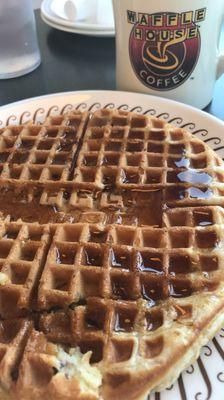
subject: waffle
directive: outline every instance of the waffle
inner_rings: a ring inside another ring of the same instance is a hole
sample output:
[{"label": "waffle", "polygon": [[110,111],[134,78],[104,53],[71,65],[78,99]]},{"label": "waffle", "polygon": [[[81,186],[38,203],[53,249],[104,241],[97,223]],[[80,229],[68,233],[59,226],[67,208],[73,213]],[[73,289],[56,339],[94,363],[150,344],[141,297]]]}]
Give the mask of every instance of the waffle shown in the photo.
[{"label": "waffle", "polygon": [[[223,274],[224,212],[223,208],[224,164],[209,147],[186,131],[155,118],[116,110],[103,109],[91,114],[74,111],[64,115],[51,116],[41,125],[28,125],[3,128],[0,135],[1,187],[0,254],[0,400],[56,399],[97,400],[127,399],[127,385],[129,400],[145,399],[151,390],[161,390],[173,383],[183,369],[196,359],[202,346],[213,336],[224,323],[223,309],[224,305]],[[40,171],[34,176],[30,171]]]},{"label": "waffle", "polygon": [[[68,181],[74,159],[82,138],[83,130],[89,114],[76,111],[64,116],[52,117],[48,117],[44,124],[36,126],[31,124],[18,126],[9,126],[1,130],[0,141],[0,156],[1,186],[8,186],[13,185],[13,188],[19,188],[25,184],[27,186],[48,186],[58,187],[62,186]],[[33,198],[31,189],[28,193],[31,201]]]}]

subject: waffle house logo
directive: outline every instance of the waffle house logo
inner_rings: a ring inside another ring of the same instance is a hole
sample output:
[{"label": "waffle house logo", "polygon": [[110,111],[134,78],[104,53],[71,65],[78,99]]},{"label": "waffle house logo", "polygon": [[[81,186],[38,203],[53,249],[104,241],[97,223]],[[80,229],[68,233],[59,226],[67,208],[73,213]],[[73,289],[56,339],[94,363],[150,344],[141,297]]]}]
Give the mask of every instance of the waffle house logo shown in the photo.
[{"label": "waffle house logo", "polygon": [[180,13],[164,13],[146,14],[138,13],[128,10],[127,15],[128,23],[133,25],[130,36],[129,47],[130,59],[136,75],[146,86],[156,90],[164,91],[173,89],[182,84],[190,75],[196,66],[200,51],[201,42],[200,33],[200,23],[205,20],[206,12],[206,7],[195,11],[191,11]]}]

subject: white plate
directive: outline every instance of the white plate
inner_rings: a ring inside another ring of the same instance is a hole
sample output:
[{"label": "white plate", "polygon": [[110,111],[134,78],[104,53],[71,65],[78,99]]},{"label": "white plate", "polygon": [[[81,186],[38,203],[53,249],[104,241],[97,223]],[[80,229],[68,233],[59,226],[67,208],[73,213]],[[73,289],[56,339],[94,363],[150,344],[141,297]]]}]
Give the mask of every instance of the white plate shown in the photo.
[{"label": "white plate", "polygon": [[109,31],[109,32],[113,31],[115,35],[115,30],[114,26],[109,27],[104,25],[101,25],[97,23],[90,23],[82,21],[82,22],[67,21],[59,17],[51,11],[51,1],[53,0],[44,0],[41,5],[41,13],[43,17],[52,23],[57,25],[59,26],[63,26],[69,28],[71,28],[85,32],[86,31],[100,31],[105,32]]},{"label": "white plate", "polygon": [[41,16],[44,22],[50,26],[56,29],[67,32],[73,33],[90,36],[97,37],[113,37],[115,36],[115,32],[113,31],[105,31],[99,30],[101,31],[93,30],[83,30],[73,27],[71,27],[65,26],[61,24],[57,24],[48,19],[41,13]]},{"label": "white plate", "polygon": [[[6,125],[24,123],[32,119],[36,122],[41,122],[49,115],[68,111],[74,107],[81,110],[95,110],[102,107],[119,108],[161,117],[181,127],[185,127],[195,135],[207,143],[222,157],[224,157],[224,123],[216,118],[210,115],[186,105],[157,97],[139,94],[121,92],[105,91],[83,91],[81,92],[71,92],[49,95],[26,100],[0,107],[0,127]],[[160,393],[155,393],[150,396],[150,400],[224,400],[224,328],[208,345],[203,347],[201,354],[197,362],[181,375],[177,382],[170,388]]]}]

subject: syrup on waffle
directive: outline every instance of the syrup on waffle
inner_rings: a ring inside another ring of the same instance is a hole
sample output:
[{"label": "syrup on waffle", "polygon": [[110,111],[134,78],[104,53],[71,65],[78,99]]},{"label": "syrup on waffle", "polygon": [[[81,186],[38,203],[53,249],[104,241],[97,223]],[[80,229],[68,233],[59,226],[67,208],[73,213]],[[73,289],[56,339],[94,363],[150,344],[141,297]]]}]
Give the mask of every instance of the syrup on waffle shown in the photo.
[{"label": "syrup on waffle", "polygon": [[3,185],[5,181],[10,183],[13,182],[16,186],[23,183],[33,183],[55,185],[55,182],[62,184],[68,180],[71,166],[80,141],[82,137],[83,130],[88,114],[84,113],[74,112],[71,116],[67,117],[48,118],[44,126],[41,125],[37,126],[32,125],[9,127],[2,132],[0,144],[1,152],[0,161],[1,159],[1,184]]},{"label": "syrup on waffle", "polygon": [[223,163],[203,142],[182,129],[176,128],[161,120],[119,111],[103,110],[95,113],[90,120],[79,155],[77,166],[74,172],[74,181],[80,187],[92,189],[109,189],[114,188],[118,189],[147,190],[158,188],[165,188],[165,199],[168,205],[199,203],[213,202],[217,204],[223,202]]},{"label": "syrup on waffle", "polygon": [[77,111],[49,118],[41,126],[27,125],[2,129],[0,137],[0,183],[1,187],[0,256],[0,345],[0,399],[33,400],[61,398],[81,400],[112,399],[127,399],[127,383],[130,400],[142,399],[152,389],[161,389],[172,383],[186,366],[196,358],[201,347],[223,324],[224,293],[223,288],[223,273],[224,213],[223,209],[224,169],[222,161],[202,142],[184,130],[157,119],[116,110],[104,109],[91,115]]},{"label": "syrup on waffle", "polygon": [[[175,223],[175,217],[185,213],[189,219],[187,226],[171,226],[159,228],[107,225],[104,229],[98,225],[84,224],[60,225],[56,228],[46,262],[41,280],[39,294],[39,305],[41,309],[50,309],[55,306],[63,306],[93,297],[108,299],[133,301],[139,299],[143,299],[153,306],[168,298],[176,298],[187,297],[195,292],[214,289],[218,284],[222,270],[221,266],[222,250],[219,246],[223,241],[223,210],[218,207],[214,209],[204,207],[190,209],[172,210],[172,214],[164,213],[164,225]],[[221,218],[221,224],[216,220],[214,225],[202,226],[198,225],[201,217],[211,221],[213,217],[213,212]],[[209,271],[212,281],[207,278]]]},{"label": "syrup on waffle", "polygon": [[[82,113],[78,111],[74,111],[65,116],[48,117],[44,124],[36,126],[31,124],[23,126],[10,126],[0,131],[0,177],[1,193],[0,198],[2,205],[1,210],[6,214],[15,215],[15,219],[19,219],[19,214],[24,215],[28,222],[37,221],[44,223],[55,218],[56,209],[49,207],[44,209],[40,207],[40,196],[46,197],[47,186],[51,188],[51,193],[57,193],[60,187],[66,186],[70,176],[75,158],[82,141],[83,130],[88,119],[88,113]],[[27,209],[27,203],[31,204]],[[60,215],[58,219],[64,219]],[[50,201],[47,205],[51,205]]]},{"label": "syrup on waffle", "polygon": [[[98,111],[92,116],[78,112],[63,116],[47,118],[43,126],[10,127],[1,131],[2,147],[0,155],[1,186],[7,189],[0,194],[5,209],[5,214],[14,212],[7,205],[11,187],[23,214],[28,213],[23,204],[30,201],[30,209],[37,208],[38,210],[33,220],[38,220],[40,204],[46,215],[42,222],[58,218],[63,221],[63,216],[55,216],[56,211],[65,211],[67,215],[71,210],[104,209],[121,209],[136,191],[154,192],[158,190],[162,191],[163,203],[173,207],[183,205],[214,204],[223,205],[223,163],[206,144],[182,129],[173,127],[160,119],[107,109]],[[28,222],[32,222],[32,213],[26,217]],[[5,150],[7,140],[9,147]],[[27,153],[29,158],[24,158]],[[25,144],[23,149],[23,139]]]}]

